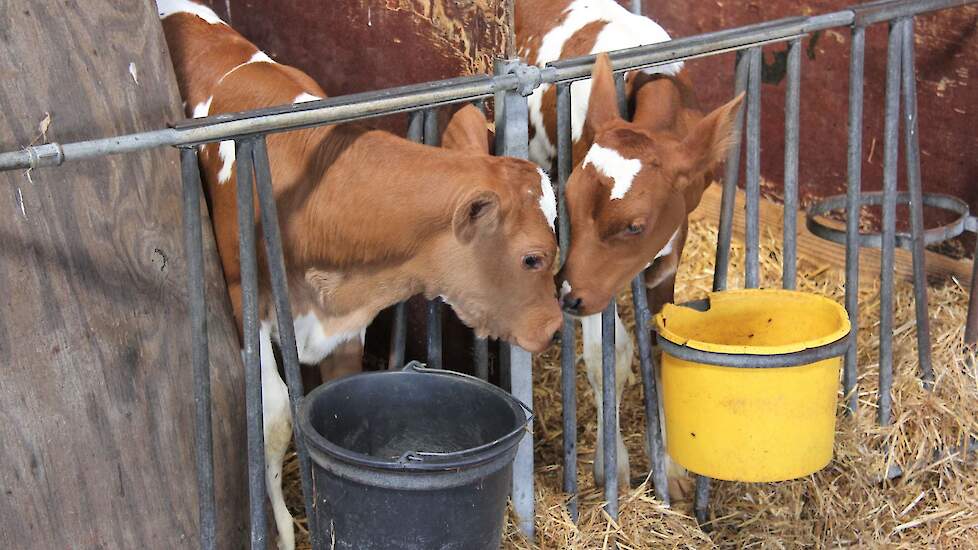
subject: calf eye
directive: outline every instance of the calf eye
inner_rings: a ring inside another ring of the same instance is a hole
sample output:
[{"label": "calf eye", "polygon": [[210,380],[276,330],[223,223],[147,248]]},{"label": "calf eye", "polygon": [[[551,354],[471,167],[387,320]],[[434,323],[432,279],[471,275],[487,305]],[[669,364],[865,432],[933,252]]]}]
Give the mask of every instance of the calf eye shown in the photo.
[{"label": "calf eye", "polygon": [[625,233],[629,235],[636,235],[641,234],[644,230],[644,225],[635,223],[626,226]]},{"label": "calf eye", "polygon": [[531,270],[537,270],[542,268],[543,261],[541,256],[533,254],[530,254],[523,257],[522,262],[524,269]]}]

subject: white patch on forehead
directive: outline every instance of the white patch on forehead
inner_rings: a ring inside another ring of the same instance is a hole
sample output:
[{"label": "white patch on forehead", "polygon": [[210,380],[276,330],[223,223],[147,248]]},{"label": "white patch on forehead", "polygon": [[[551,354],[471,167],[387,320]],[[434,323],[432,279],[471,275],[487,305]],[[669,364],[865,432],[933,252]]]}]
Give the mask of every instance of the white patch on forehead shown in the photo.
[{"label": "white patch on forehead", "polygon": [[225,24],[214,11],[208,7],[189,0],[157,0],[158,13],[161,19],[175,13],[187,13],[195,15],[199,17],[208,23],[213,24]]},{"label": "white patch on forehead", "polygon": [[626,159],[618,152],[595,143],[590,148],[581,166],[593,165],[597,171],[612,179],[613,185],[610,194],[611,201],[623,198],[631,188],[634,178],[641,169],[641,161],[637,159]]},{"label": "white patch on forehead", "polygon": [[222,165],[218,175],[218,180],[219,184],[224,184],[230,179],[236,156],[235,153],[235,141],[221,141],[219,148],[219,155],[222,161]]},{"label": "white patch on forehead", "polygon": [[571,293],[572,292],[572,288],[570,284],[566,279],[562,283],[560,291],[560,297],[562,298]]},{"label": "white patch on forehead", "polygon": [[557,215],[557,204],[555,194],[549,176],[538,166],[537,170],[540,175],[541,181],[541,195],[539,201],[539,205],[551,229],[555,231],[555,223]]},{"label": "white patch on forehead", "polygon": [[672,253],[673,247],[677,244],[676,242],[679,236],[680,232],[680,228],[677,228],[666,244],[665,247],[656,254],[655,259],[666,256]]},{"label": "white patch on forehead", "polygon": [[303,103],[313,101],[321,100],[323,98],[304,92],[296,97],[293,101],[293,104]]},{"label": "white patch on forehead", "polygon": [[[646,17],[633,14],[613,0],[575,0],[565,11],[563,21],[543,36],[536,60],[530,61],[540,66],[559,59],[567,41],[585,26],[596,21],[605,21],[606,25],[602,28],[590,53],[605,52],[668,41],[671,37],[660,25]],[[530,119],[536,133],[530,144],[530,159],[544,166],[549,166],[557,151],[546,132],[541,111],[542,97],[550,85],[544,85],[537,88],[529,99]],[[578,141],[582,134],[588,106],[591,87],[590,78],[571,83],[571,125],[573,142]],[[682,61],[642,70],[647,73],[674,75],[683,67]]]},{"label": "white patch on forehead", "polygon": [[193,118],[200,118],[207,117],[209,113],[210,106],[213,99],[213,95],[205,101],[198,104],[194,107],[193,114]]}]

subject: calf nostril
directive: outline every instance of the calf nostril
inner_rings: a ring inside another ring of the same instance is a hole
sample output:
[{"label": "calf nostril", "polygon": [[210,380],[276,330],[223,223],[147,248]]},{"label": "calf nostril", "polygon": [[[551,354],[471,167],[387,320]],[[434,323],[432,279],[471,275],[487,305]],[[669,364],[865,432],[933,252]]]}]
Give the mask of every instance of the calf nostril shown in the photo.
[{"label": "calf nostril", "polygon": [[562,300],[562,308],[566,311],[572,313],[580,310],[582,305],[582,299],[579,297],[575,297],[571,295],[566,295]]},{"label": "calf nostril", "polygon": [[562,331],[559,330],[555,331],[551,339],[551,343],[555,344],[560,342],[561,340],[561,332]]}]

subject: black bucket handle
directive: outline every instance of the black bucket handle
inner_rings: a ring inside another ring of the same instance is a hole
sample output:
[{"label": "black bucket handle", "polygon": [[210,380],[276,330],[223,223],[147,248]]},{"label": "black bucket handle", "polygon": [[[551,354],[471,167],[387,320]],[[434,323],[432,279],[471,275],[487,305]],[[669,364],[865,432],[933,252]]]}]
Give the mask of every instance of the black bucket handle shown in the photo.
[{"label": "black bucket handle", "polygon": [[[479,453],[495,447],[508,440],[517,436],[521,431],[526,430],[534,417],[534,411],[519,399],[507,392],[488,384],[493,390],[502,393],[507,397],[519,404],[526,414],[523,422],[512,431],[491,442],[471,448],[452,452],[440,452],[406,451],[397,459],[397,463],[408,464],[429,460],[436,461],[456,459]],[[430,369],[417,361],[412,361],[401,369],[402,372],[410,372],[458,377],[485,384],[486,382],[476,377],[467,374],[439,369]]]}]

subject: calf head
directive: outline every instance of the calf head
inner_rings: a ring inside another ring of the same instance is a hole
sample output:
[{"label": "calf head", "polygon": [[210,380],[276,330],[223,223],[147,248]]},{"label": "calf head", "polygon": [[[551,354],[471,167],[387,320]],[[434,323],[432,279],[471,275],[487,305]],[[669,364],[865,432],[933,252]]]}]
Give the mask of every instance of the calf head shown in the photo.
[{"label": "calf head", "polygon": [[[733,120],[743,94],[692,124],[684,136],[673,128],[662,129],[650,124],[626,121],[619,116],[611,65],[606,54],[600,54],[595,64],[583,139],[591,138],[591,145],[582,161],[576,165],[568,181],[566,197],[571,226],[571,242],[567,260],[558,278],[561,282],[561,303],[564,310],[575,315],[590,315],[601,311],[632,278],[651,263],[685,221],[702,191],[705,174],[721,161],[733,139]],[[636,103],[636,121],[640,121],[641,102]],[[662,110],[662,105],[651,105],[651,109]]]},{"label": "calf head", "polygon": [[482,167],[476,171],[478,181],[457,197],[452,206],[451,230],[440,245],[433,263],[443,263],[435,271],[440,274],[439,291],[464,323],[473,328],[478,336],[491,336],[507,340],[533,352],[540,352],[549,345],[562,323],[562,315],[558,305],[554,280],[557,252],[554,225],[557,207],[553,189],[547,176],[531,162],[513,158],[488,156],[487,123],[481,111],[468,105],[456,113],[443,135],[443,147],[462,152],[461,161]]}]

